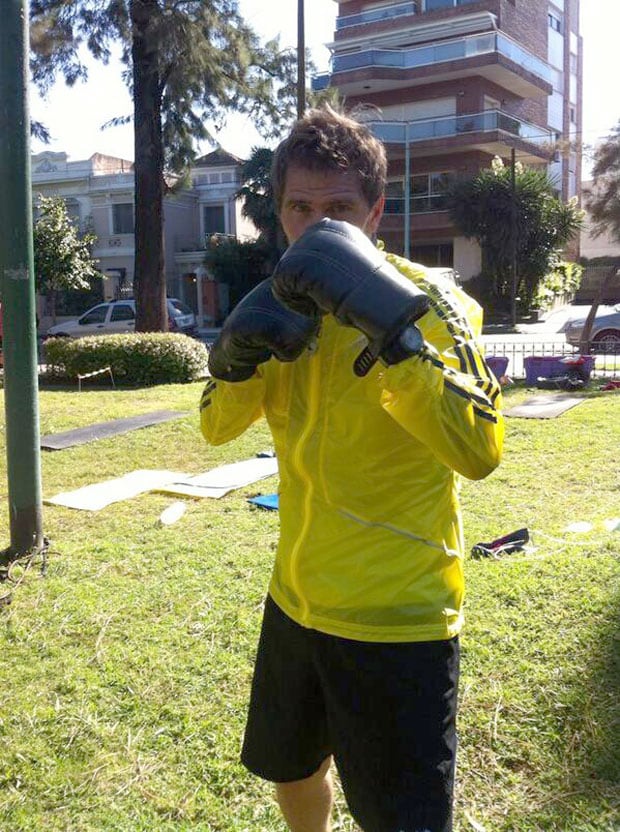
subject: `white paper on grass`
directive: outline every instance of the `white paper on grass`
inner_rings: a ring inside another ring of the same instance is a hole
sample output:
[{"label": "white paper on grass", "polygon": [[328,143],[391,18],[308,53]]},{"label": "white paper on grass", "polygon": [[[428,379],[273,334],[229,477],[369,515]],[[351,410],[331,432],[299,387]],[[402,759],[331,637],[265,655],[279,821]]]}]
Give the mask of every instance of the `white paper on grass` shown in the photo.
[{"label": "white paper on grass", "polygon": [[587,533],[593,529],[593,524],[587,521],[575,521],[564,528],[564,532],[579,533]]},{"label": "white paper on grass", "polygon": [[253,458],[241,462],[224,465],[200,475],[192,476],[182,473],[163,470],[137,470],[118,478],[97,483],[69,492],[63,492],[43,501],[47,504],[54,504],[76,509],[98,511],[113,503],[130,498],[149,491],[157,491],[186,496],[219,498],[233,490],[277,473],[277,458]]},{"label": "white paper on grass", "polygon": [[221,466],[205,473],[191,477],[185,477],[181,480],[169,481],[156,489],[167,493],[187,496],[219,498],[233,490],[278,473],[277,459],[259,457]]},{"label": "white paper on grass", "polygon": [[182,501],[175,501],[160,514],[159,521],[162,525],[172,525],[183,516],[187,508],[187,504]]},{"label": "white paper on grass", "polygon": [[73,491],[60,493],[43,501],[48,504],[54,504],[76,509],[96,511],[116,502],[136,496],[142,493],[161,488],[165,483],[184,479],[187,475],[183,473],[161,470],[136,470],[122,477],[93,484]]}]

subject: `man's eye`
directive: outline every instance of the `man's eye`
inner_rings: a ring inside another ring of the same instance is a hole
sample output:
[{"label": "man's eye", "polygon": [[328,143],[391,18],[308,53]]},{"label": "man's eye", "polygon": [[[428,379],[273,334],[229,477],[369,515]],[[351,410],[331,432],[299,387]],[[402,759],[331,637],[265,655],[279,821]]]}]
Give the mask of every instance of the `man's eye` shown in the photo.
[{"label": "man's eye", "polygon": [[351,209],[351,205],[344,203],[340,203],[332,205],[330,212],[334,214],[340,215],[348,213]]},{"label": "man's eye", "polygon": [[303,203],[293,203],[291,206],[291,210],[297,213],[307,213],[309,210],[309,206]]}]

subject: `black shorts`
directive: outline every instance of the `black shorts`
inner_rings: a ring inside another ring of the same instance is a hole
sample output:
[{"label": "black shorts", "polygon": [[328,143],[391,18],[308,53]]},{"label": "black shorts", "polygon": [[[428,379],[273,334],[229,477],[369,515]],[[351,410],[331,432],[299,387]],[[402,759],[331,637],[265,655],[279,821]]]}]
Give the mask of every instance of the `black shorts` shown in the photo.
[{"label": "black shorts", "polygon": [[456,718],[459,652],[458,640],[409,643],[362,642],[336,637],[302,627],[286,616],[268,596],[257,655],[250,706],[241,760],[251,772],[273,782],[290,782],[311,776],[328,756],[333,754],[351,813],[364,832],[449,832],[452,828],[452,803],[456,749]]}]

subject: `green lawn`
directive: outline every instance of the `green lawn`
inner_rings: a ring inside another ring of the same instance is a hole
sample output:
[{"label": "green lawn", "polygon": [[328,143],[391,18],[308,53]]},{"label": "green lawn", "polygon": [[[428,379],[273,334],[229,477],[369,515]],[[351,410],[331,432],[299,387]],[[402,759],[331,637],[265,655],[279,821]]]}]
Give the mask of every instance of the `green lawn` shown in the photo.
[{"label": "green lawn", "polygon": [[[174,498],[150,493],[94,513],[45,506],[44,527],[50,542],[47,575],[31,568],[0,613],[1,679],[0,831],[5,832],[284,832],[269,786],[247,775],[237,760],[261,610],[277,536],[278,514],[250,507],[245,498],[277,489],[275,477],[216,500],[189,501],[187,513],[172,527],[159,526],[158,515]],[[527,525],[535,548],[494,561],[467,560],[467,624],[464,634],[456,831],[495,832],[618,832],[620,828],[619,532],[606,531],[603,520],[620,516],[620,392],[592,393],[582,405],[553,420],[508,420],[505,461],[488,480],[462,486],[467,547]],[[199,436],[197,408],[201,384],[134,390],[43,391],[40,398],[42,434],[159,409],[186,410],[186,418],[72,449],[42,454],[44,496],[144,468],[164,468],[195,473],[252,456],[272,445],[263,423],[229,446],[210,449]],[[355,829],[339,799],[335,829],[350,832]],[[592,522],[592,532],[576,535],[563,530],[574,519]],[[0,517],[3,547],[9,543],[7,500]],[[506,394],[509,404],[533,393],[516,386]]]}]

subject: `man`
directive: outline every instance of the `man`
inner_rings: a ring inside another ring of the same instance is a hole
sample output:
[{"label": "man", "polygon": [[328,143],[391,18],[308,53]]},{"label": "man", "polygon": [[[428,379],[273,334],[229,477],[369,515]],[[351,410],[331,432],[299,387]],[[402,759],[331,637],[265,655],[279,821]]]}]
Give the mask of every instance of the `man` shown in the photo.
[{"label": "man", "polygon": [[461,520],[458,505],[459,477],[484,478],[499,463],[503,434],[499,388],[475,342],[481,323],[480,307],[452,283],[431,281],[422,267],[381,251],[372,243],[383,212],[386,160],[383,147],[364,125],[328,108],[308,112],[275,151],[273,188],[280,219],[290,246],[274,272],[233,310],[210,354],[211,379],[201,400],[201,425],[206,440],[216,445],[234,438],[264,414],[272,431],[280,472],[280,538],[263,621],[242,758],[249,770],[275,783],[279,805],[292,832],[329,832],[332,806],[331,762],[336,763],[350,811],[364,832],[449,832],[452,827],[452,798],[456,744],[456,696],[463,593]]}]

